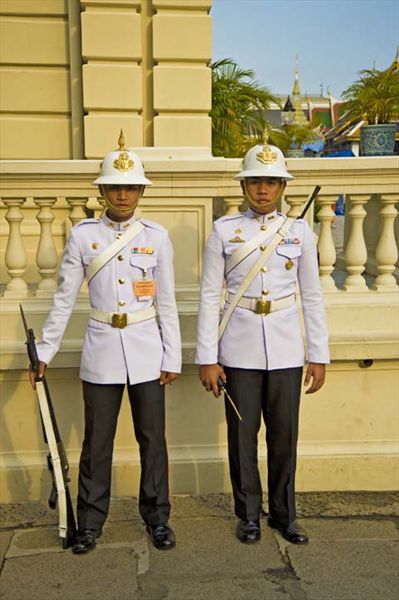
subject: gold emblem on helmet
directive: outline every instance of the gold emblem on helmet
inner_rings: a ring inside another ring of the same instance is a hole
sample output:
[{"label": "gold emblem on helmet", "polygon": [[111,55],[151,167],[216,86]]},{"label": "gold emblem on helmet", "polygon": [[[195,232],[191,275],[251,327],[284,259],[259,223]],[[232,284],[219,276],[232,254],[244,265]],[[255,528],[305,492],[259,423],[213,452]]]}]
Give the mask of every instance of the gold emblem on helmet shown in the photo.
[{"label": "gold emblem on helmet", "polygon": [[134,164],[133,160],[129,158],[129,154],[125,149],[125,140],[122,128],[120,134],[118,141],[120,153],[118,159],[114,159],[113,166],[118,170],[124,172],[132,170],[134,168]]},{"label": "gold emblem on helmet", "polygon": [[265,164],[271,164],[277,160],[277,153],[273,152],[268,144],[268,133],[265,129],[263,136],[263,140],[264,144],[262,152],[257,153],[256,157],[258,161],[259,161]]}]

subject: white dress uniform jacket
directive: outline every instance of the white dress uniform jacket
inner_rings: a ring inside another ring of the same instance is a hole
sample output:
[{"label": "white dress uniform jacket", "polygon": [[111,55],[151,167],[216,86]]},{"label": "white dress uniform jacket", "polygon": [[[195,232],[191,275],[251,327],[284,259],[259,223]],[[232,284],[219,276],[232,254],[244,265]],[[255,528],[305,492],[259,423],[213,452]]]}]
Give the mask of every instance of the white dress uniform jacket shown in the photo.
[{"label": "white dress uniform jacket", "polygon": [[[154,299],[159,319],[159,326],[155,318],[132,324],[120,329],[93,319],[89,320],[82,351],[80,374],[81,379],[92,383],[103,384],[128,383],[135,384],[159,378],[161,370],[177,373],[181,372],[181,342],[174,288],[173,249],[166,230],[159,224],[139,218],[145,228],[95,275],[89,284],[89,298],[91,307],[101,311],[116,313],[132,313],[151,307]],[[48,364],[57,352],[89,264],[117,239],[117,235],[123,232],[136,221],[134,217],[122,223],[115,223],[105,216],[101,219],[85,219],[71,229],[70,237],[66,246],[59,273],[59,286],[55,294],[53,305],[42,332],[42,341],[37,345],[39,359]],[[156,280],[156,297],[137,297],[134,293],[133,282],[145,278]]]},{"label": "white dress uniform jacket", "polygon": [[[260,215],[249,209],[243,214],[225,216],[215,222],[205,250],[201,289],[196,359],[196,364],[214,364],[218,362],[226,366],[238,368],[270,370],[303,366],[305,358],[304,344],[297,303],[263,316],[243,307],[236,307],[218,345],[218,328],[221,297],[224,281],[228,292],[235,293],[246,275],[261,254],[259,246],[225,276],[225,261],[240,245],[258,234],[261,227],[272,223],[279,215],[276,211],[267,215]],[[323,298],[319,282],[317,252],[313,233],[305,221],[300,219],[294,223],[283,242],[279,244],[263,269],[255,278],[244,293],[245,297],[275,301],[295,293],[298,282],[301,299],[307,342],[308,362],[329,363],[328,337]],[[273,235],[263,243],[266,244],[273,239]]]}]

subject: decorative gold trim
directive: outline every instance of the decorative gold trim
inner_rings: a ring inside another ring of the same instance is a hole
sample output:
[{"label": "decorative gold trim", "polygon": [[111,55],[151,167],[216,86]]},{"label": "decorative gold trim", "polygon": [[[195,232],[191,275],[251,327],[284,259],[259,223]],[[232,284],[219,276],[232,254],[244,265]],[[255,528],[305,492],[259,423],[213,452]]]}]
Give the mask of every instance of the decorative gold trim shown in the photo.
[{"label": "decorative gold trim", "polygon": [[268,144],[268,131],[265,129],[263,136],[263,140],[264,144],[262,152],[257,153],[256,158],[259,161],[265,164],[271,164],[277,160],[277,153],[273,152]]},{"label": "decorative gold trim", "polygon": [[129,154],[125,149],[125,140],[123,132],[123,129],[121,129],[120,134],[118,141],[119,149],[120,153],[118,159],[114,159],[113,166],[118,170],[124,172],[131,171],[134,167],[134,161],[129,158]]}]

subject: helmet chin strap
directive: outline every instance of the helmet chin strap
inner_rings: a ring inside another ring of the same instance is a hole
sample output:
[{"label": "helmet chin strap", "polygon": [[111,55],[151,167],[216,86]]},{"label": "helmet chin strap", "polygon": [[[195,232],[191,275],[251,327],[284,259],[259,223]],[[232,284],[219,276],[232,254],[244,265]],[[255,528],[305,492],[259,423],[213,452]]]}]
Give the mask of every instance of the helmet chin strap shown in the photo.
[{"label": "helmet chin strap", "polygon": [[[280,183],[280,187],[277,195],[275,200],[273,202],[273,207],[274,209],[277,205],[282,196],[286,186],[285,187],[285,182],[283,179]],[[247,186],[246,179],[245,177],[243,181],[244,195],[251,207],[252,207],[254,201],[252,200],[247,191]]]},{"label": "helmet chin strap", "polygon": [[136,208],[143,194],[144,190],[144,186],[142,186],[142,188],[138,197],[136,205],[132,208],[132,207],[128,208],[124,208],[118,207],[112,204],[112,203],[108,198],[105,192],[103,195],[107,208],[109,208],[117,214],[122,214],[120,215],[128,214],[134,211]]}]

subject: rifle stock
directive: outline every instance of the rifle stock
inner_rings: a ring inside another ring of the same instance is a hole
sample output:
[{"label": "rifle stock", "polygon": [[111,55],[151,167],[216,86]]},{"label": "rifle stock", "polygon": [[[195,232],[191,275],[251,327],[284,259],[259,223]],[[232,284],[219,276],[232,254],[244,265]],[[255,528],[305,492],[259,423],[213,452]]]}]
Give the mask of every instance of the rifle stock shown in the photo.
[{"label": "rifle stock", "polygon": [[39,378],[39,362],[33,329],[28,328],[23,309],[20,304],[21,315],[26,335],[27,350],[31,366],[35,373],[36,391],[39,403],[40,413],[44,439],[49,448],[49,453],[47,457],[47,465],[52,477],[52,487],[48,502],[50,508],[55,509],[58,502],[59,518],[59,536],[62,540],[63,548],[67,548],[73,544],[76,537],[76,523],[72,503],[68,486],[69,482],[69,466],[64,446],[62,442],[49,390],[45,376]]}]

